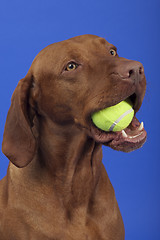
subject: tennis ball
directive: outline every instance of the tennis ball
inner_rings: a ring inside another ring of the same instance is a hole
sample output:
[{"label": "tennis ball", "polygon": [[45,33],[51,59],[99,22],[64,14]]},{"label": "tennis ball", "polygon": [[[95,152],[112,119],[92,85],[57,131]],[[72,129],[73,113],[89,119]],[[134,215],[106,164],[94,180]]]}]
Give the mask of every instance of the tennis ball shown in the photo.
[{"label": "tennis ball", "polygon": [[130,124],[132,120],[134,115],[134,111],[132,107],[132,102],[129,100],[131,99],[127,99],[115,105],[104,109],[94,113],[93,114],[91,117],[94,124],[100,129],[106,131],[114,131],[114,132],[123,130],[124,129]]}]

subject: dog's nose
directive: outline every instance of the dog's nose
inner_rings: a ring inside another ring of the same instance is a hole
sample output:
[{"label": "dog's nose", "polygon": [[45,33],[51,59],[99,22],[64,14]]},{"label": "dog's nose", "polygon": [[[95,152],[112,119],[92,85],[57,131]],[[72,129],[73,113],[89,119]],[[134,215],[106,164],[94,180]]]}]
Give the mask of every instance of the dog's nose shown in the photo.
[{"label": "dog's nose", "polygon": [[131,61],[127,63],[124,68],[122,74],[123,78],[129,78],[137,83],[139,83],[143,78],[144,74],[144,70],[143,65],[139,62],[135,61]]},{"label": "dog's nose", "polygon": [[128,73],[128,77],[137,82],[140,82],[142,80],[142,76],[144,73],[144,69],[142,64],[138,62],[135,62],[135,63],[132,68],[129,69]]}]

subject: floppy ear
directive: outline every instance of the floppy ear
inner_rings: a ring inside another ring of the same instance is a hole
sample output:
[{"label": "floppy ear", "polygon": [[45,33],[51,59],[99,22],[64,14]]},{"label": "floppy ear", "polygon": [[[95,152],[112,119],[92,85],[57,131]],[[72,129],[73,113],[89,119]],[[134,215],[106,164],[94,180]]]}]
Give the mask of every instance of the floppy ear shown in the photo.
[{"label": "floppy ear", "polygon": [[29,100],[29,94],[32,83],[32,77],[28,74],[24,79],[20,80],[13,94],[11,102],[11,106],[8,113],[6,121],[4,133],[3,137],[2,148],[3,153],[7,156],[10,161],[18,167],[24,167],[28,165],[32,160],[34,156],[36,149],[36,140],[32,132],[31,126],[32,128],[31,120],[29,115],[30,111]]}]

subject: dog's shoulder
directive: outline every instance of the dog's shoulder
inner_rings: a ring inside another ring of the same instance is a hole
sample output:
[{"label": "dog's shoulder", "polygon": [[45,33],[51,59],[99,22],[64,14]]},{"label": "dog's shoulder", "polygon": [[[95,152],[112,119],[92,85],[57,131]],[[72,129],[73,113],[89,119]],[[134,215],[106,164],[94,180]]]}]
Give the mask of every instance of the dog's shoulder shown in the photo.
[{"label": "dog's shoulder", "polygon": [[7,191],[8,187],[7,188],[8,184],[7,176],[6,176],[1,180],[0,181],[0,212],[3,211],[5,206],[6,206],[8,197],[8,189]]},{"label": "dog's shoulder", "polygon": [[5,223],[5,215],[7,207],[8,197],[7,184],[8,186],[7,181],[7,176],[6,176],[1,180],[0,181],[0,240],[3,240],[1,239],[5,240],[3,233],[3,231]]}]

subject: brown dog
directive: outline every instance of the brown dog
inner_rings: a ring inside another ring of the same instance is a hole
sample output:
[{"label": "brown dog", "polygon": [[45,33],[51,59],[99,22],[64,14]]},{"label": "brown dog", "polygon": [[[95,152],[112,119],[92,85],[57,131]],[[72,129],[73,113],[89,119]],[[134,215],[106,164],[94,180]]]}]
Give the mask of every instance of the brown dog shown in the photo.
[{"label": "brown dog", "polygon": [[26,77],[20,81],[14,92],[5,127],[2,149],[4,154],[9,158],[10,162],[7,175],[0,183],[0,240],[93,240],[124,240],[124,227],[113,189],[102,162],[102,143],[117,150],[128,152],[136,149],[142,146],[146,139],[146,132],[135,117],[129,127],[123,132],[104,132],[95,127],[91,120],[92,113],[96,111],[113,105],[129,97],[133,103],[135,112],[139,111],[145,92],[146,82],[143,67],[139,62],[128,60],[118,56],[115,47],[102,38],[91,35],[84,35],[50,45],[40,52],[33,62]]}]

